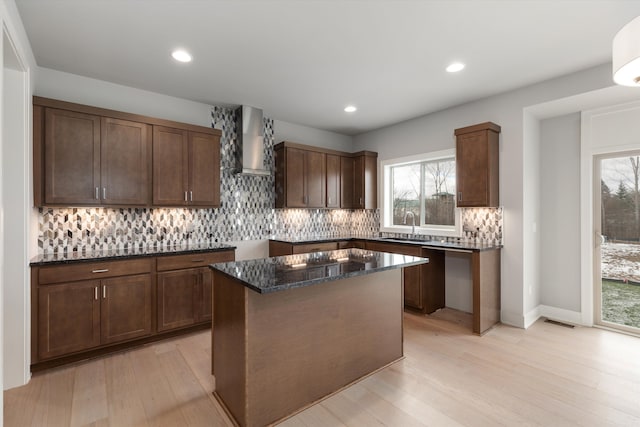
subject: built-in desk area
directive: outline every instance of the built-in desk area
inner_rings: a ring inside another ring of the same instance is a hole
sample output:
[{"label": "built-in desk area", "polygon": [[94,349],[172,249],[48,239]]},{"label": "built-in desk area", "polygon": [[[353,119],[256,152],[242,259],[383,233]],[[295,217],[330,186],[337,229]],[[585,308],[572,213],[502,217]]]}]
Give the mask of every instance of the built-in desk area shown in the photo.
[{"label": "built-in desk area", "polygon": [[336,236],[338,237],[295,238],[279,237],[270,240],[269,252],[271,256],[348,247],[361,247],[370,250],[425,257],[430,259],[428,264],[404,269],[404,301],[406,309],[428,314],[446,306],[446,259],[451,257],[446,255],[456,254],[456,257],[469,257],[472,301],[471,310],[473,317],[472,332],[481,336],[500,321],[500,297],[501,275],[500,270],[501,246],[470,242],[451,242],[436,240],[416,240],[380,237],[376,236]]}]

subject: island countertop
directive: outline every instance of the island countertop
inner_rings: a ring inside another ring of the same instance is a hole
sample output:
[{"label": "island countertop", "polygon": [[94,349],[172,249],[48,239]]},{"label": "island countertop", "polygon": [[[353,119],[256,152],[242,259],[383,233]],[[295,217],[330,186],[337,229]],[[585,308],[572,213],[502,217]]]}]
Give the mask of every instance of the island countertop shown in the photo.
[{"label": "island countertop", "polygon": [[295,288],[308,286],[341,279],[421,264],[428,263],[428,258],[358,249],[345,249],[332,251],[309,253],[214,264],[209,267],[223,273],[239,281],[248,288],[260,293],[270,293]]}]

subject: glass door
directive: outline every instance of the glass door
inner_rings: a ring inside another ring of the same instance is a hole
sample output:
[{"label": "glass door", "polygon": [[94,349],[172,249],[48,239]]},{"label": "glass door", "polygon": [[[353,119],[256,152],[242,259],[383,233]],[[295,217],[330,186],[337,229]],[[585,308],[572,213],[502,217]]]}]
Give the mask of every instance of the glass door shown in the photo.
[{"label": "glass door", "polygon": [[595,245],[594,249],[595,287],[595,323],[601,325],[640,335],[640,151],[597,156],[594,163],[594,211]]}]

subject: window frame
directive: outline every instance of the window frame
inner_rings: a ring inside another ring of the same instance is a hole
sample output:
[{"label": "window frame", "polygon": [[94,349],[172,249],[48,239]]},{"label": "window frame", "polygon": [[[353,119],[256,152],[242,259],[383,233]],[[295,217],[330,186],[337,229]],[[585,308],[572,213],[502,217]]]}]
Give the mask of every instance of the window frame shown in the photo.
[{"label": "window frame", "polygon": [[[447,149],[438,151],[392,159],[388,159],[380,162],[381,167],[380,190],[379,198],[382,202],[380,213],[380,232],[402,233],[411,234],[412,225],[393,225],[393,207],[392,168],[398,166],[447,159],[453,159],[455,162],[456,149]],[[422,207],[420,217],[415,219],[417,220],[414,234],[455,237],[461,237],[462,233],[461,208],[457,207],[457,201],[454,196],[456,203],[454,210],[454,226],[434,225],[436,224],[421,225],[424,213]],[[457,194],[457,190],[454,189],[453,195]],[[420,183],[422,189],[425,183]],[[422,206],[424,198],[420,202]]]}]

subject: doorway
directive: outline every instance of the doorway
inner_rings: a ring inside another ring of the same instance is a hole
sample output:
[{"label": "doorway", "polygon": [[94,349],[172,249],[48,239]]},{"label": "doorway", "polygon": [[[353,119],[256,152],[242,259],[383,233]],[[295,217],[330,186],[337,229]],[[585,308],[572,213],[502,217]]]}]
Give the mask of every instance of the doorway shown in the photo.
[{"label": "doorway", "polygon": [[640,335],[640,151],[604,154],[594,157],[594,255],[594,320],[596,324],[634,334]]}]

